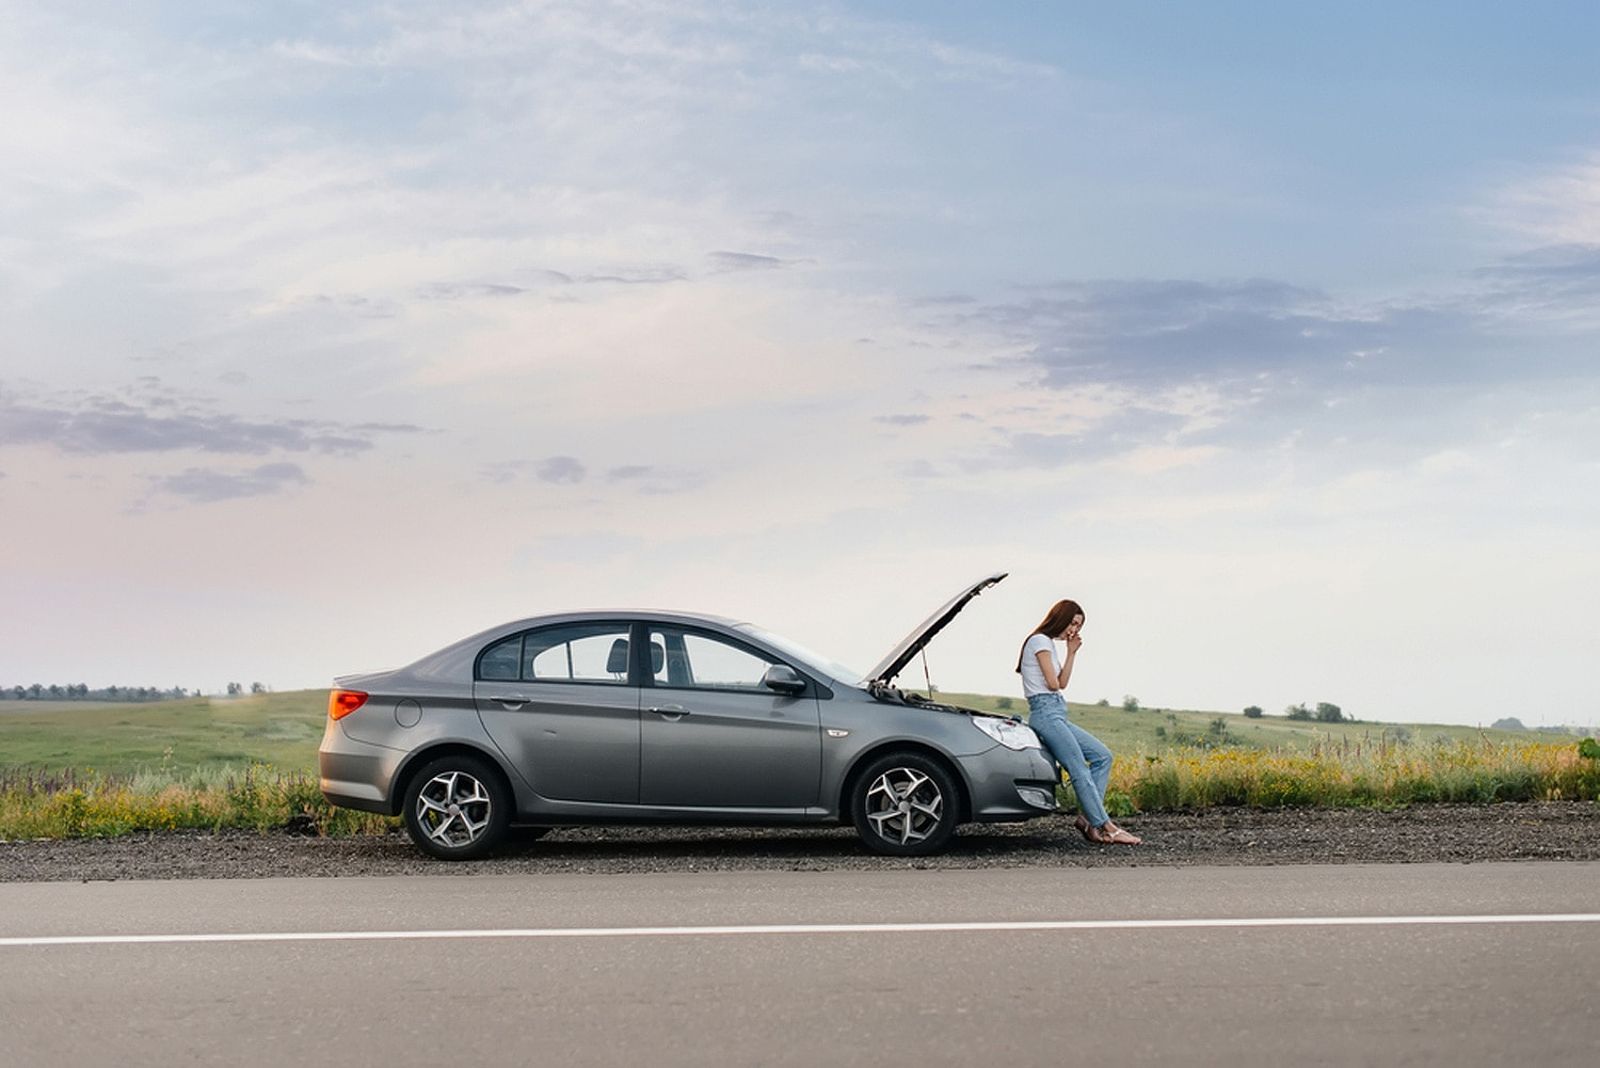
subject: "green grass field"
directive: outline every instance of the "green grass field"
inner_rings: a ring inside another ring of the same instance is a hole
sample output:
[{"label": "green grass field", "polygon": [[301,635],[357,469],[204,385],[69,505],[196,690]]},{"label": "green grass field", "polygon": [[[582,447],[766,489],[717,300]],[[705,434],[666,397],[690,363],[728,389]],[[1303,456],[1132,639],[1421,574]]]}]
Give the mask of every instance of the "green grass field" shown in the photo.
[{"label": "green grass field", "polygon": [[314,690],[220,698],[192,698],[159,702],[114,704],[53,702],[36,710],[26,707],[33,702],[10,702],[0,714],[0,769],[35,768],[54,772],[67,768],[121,776],[160,767],[183,771],[222,765],[268,764],[279,769],[313,772],[326,716],[327,690]]},{"label": "green grass field", "polygon": [[[186,772],[224,765],[266,764],[281,770],[313,773],[326,715],[325,689],[219,698],[200,698],[144,703],[5,702],[0,713],[0,769],[32,768],[54,772],[66,768],[108,775],[126,775],[157,768]],[[1218,739],[1208,733],[1219,716],[1226,726],[1225,744],[1249,748],[1309,752],[1320,747],[1392,744],[1401,738],[1420,743],[1437,739],[1511,742],[1541,739],[1559,741],[1562,736],[1439,725],[1329,724],[1191,710],[1139,710],[1072,704],[1072,718],[1120,754],[1158,753],[1200,738]],[[1004,709],[1001,697],[941,692],[940,699],[973,708],[1019,714],[1027,708],[1017,697]]]}]

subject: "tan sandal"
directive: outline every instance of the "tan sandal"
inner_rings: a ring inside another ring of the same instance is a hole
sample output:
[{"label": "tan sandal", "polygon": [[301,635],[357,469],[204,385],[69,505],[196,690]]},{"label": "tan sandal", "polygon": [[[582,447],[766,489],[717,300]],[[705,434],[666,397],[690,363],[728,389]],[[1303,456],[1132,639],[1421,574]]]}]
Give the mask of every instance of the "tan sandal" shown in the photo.
[{"label": "tan sandal", "polygon": [[1103,844],[1137,845],[1142,843],[1142,839],[1109,822],[1100,828],[1095,829],[1100,837],[1095,840]]}]

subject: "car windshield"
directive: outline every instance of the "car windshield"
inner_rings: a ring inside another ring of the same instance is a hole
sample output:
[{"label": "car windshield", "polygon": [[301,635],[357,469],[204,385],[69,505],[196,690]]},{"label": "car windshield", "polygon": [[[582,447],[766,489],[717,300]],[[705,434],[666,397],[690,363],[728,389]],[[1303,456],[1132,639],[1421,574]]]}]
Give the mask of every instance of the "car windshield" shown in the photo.
[{"label": "car windshield", "polygon": [[735,628],[790,657],[839,681],[854,684],[864,677],[861,672],[823,656],[791,640],[748,623],[738,623]]}]

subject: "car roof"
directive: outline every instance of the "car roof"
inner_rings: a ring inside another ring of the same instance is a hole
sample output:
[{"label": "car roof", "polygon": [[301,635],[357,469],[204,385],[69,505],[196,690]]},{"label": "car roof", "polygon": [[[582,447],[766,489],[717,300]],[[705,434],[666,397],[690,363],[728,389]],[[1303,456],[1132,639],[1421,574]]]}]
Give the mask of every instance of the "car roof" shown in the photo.
[{"label": "car roof", "polygon": [[672,610],[627,608],[604,609],[558,612],[515,620],[490,629],[490,631],[512,631],[540,625],[589,620],[612,620],[621,618],[665,622],[702,622],[715,624],[724,627],[734,627],[740,625],[741,621],[728,617],[713,614]]}]

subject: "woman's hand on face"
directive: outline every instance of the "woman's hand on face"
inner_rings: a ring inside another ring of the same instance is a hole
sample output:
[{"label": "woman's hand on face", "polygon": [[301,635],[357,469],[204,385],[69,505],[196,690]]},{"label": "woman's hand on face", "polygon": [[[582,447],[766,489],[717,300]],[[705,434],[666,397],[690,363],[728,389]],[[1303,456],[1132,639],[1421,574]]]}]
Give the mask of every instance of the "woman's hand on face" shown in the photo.
[{"label": "woman's hand on face", "polygon": [[1076,632],[1068,634],[1065,640],[1068,655],[1075,654],[1081,646],[1083,641],[1081,634]]}]

